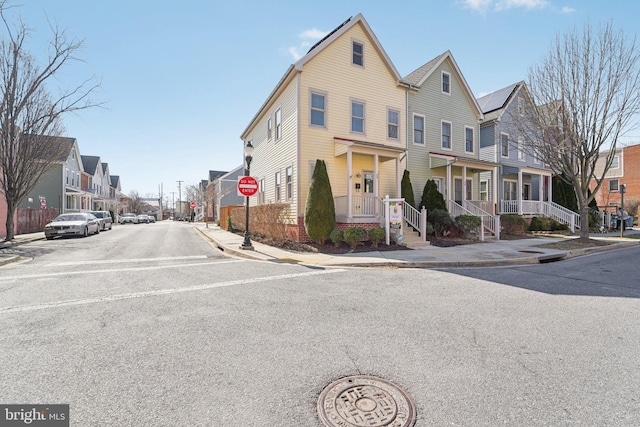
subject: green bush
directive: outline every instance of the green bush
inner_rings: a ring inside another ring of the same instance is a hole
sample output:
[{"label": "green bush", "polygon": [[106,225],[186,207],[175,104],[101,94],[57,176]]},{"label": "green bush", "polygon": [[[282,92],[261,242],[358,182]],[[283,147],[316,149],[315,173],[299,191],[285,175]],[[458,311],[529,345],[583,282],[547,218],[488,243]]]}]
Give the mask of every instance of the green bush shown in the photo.
[{"label": "green bush", "polygon": [[340,245],[344,240],[343,232],[341,230],[335,229],[330,233],[329,239],[331,240],[335,247],[339,247]]},{"label": "green bush", "polygon": [[227,231],[232,232],[234,231],[234,229],[232,221],[232,216],[230,215],[228,216],[227,217]]},{"label": "green bush", "polygon": [[438,191],[436,183],[432,180],[428,180],[425,184],[423,190],[422,199],[418,208],[419,209],[425,207],[429,213],[437,209],[447,211],[446,203],[442,194]]},{"label": "green bush", "polygon": [[550,231],[564,231],[569,230],[569,226],[567,224],[561,223],[554,219],[551,218],[549,219]]},{"label": "green bush", "polygon": [[429,222],[427,222],[426,227],[425,234],[428,235],[433,235],[435,231],[433,225]]},{"label": "green bush", "polygon": [[524,218],[518,215],[509,214],[505,214],[500,216],[500,220],[501,224],[502,232],[508,235],[520,235],[525,234],[527,227],[526,220],[525,222]]},{"label": "green bush", "polygon": [[374,228],[370,230],[369,229],[368,235],[373,247],[378,247],[378,246],[381,242],[385,241],[386,235],[385,230],[382,228]]},{"label": "green bush", "polygon": [[548,224],[546,220],[546,218],[533,217],[530,224],[529,229],[531,231],[543,231],[548,229]]},{"label": "green bush", "polygon": [[316,163],[310,186],[305,208],[304,219],[304,224],[306,233],[311,239],[319,244],[323,245],[328,238],[335,225],[335,207],[330,183],[325,162],[318,159]]},{"label": "green bush", "polygon": [[405,202],[415,208],[416,206],[415,202],[415,198],[412,185],[410,179],[410,175],[409,170],[405,170],[402,177],[401,186],[401,197],[405,199]]},{"label": "green bush", "polygon": [[345,230],[343,234],[345,242],[353,249],[354,249],[362,242],[366,235],[366,231],[360,227],[350,227]]},{"label": "green bush", "polygon": [[441,235],[446,227],[452,224],[452,220],[450,215],[446,210],[438,209],[434,209],[428,216],[428,221],[433,224],[436,236]]},{"label": "green bush", "polygon": [[481,226],[482,222],[481,218],[476,216],[470,215],[461,215],[455,218],[456,224],[466,232],[470,232],[476,229]]}]

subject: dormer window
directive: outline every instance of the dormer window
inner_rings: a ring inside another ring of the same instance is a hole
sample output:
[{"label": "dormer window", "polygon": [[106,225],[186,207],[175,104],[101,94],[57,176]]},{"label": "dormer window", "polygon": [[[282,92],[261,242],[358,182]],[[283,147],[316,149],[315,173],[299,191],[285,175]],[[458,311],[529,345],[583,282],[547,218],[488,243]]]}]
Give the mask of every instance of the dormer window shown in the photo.
[{"label": "dormer window", "polygon": [[352,64],[360,66],[363,66],[364,62],[363,60],[364,52],[364,46],[363,44],[359,42],[353,41],[352,44]]}]

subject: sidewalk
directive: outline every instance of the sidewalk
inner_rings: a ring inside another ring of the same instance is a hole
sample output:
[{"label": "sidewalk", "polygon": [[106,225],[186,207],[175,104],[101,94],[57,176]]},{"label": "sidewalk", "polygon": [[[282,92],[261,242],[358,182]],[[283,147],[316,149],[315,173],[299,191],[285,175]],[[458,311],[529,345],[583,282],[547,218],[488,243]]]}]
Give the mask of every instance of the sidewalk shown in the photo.
[{"label": "sidewalk", "polygon": [[620,232],[591,234],[591,238],[616,242],[612,245],[567,251],[536,247],[539,245],[576,237],[542,237],[512,240],[498,240],[444,248],[431,246],[410,250],[365,252],[340,255],[333,255],[318,253],[295,253],[252,241],[254,250],[239,249],[244,237],[223,230],[212,224],[197,223],[193,227],[225,253],[235,256],[266,261],[285,262],[328,267],[379,267],[402,268],[446,268],[535,264],[565,259],[590,253],[633,246],[640,243],[640,239],[631,239],[626,236],[640,235],[640,228],[625,230],[625,238],[620,238]]}]

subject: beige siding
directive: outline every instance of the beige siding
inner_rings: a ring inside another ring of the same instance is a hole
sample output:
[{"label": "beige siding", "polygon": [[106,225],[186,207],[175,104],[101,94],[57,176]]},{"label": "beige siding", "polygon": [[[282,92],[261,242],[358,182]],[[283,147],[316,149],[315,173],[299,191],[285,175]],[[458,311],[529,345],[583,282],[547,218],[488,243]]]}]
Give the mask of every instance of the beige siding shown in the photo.
[{"label": "beige siding", "polygon": [[[280,170],[281,178],[281,202],[287,202],[286,197],[286,168],[293,165],[293,184],[294,188],[290,214],[292,219],[297,217],[297,204],[295,187],[297,183],[297,158],[296,154],[298,134],[297,129],[298,116],[297,109],[297,79],[293,79],[290,83],[274,101],[250,133],[246,140],[251,140],[255,148],[251,168],[251,175],[258,179],[265,179],[265,202],[275,202],[275,173]],[[276,112],[279,108],[282,113],[282,137],[276,141]],[[271,138],[268,138],[267,123],[270,116],[273,126]],[[258,197],[250,197],[250,204],[255,205],[258,201]]]},{"label": "beige siding", "polygon": [[[304,165],[317,159],[325,159],[334,196],[347,195],[347,170],[346,155],[336,156],[334,137],[352,139],[405,148],[405,90],[399,87],[375,48],[373,41],[368,37],[359,23],[326,48],[304,66],[301,76],[300,101],[300,162]],[[326,128],[321,128],[310,125],[310,94],[313,89],[325,93],[326,117]],[[351,133],[351,99],[365,104],[365,134]],[[400,111],[400,134],[398,140],[387,140],[387,108]],[[364,67],[351,65],[351,49],[353,40],[364,43]],[[379,165],[380,180],[391,180],[391,187],[395,187],[395,162],[384,162]],[[300,201],[301,211],[304,206],[309,183],[307,171],[301,171]],[[362,166],[356,163],[356,155],[354,155],[353,174],[362,170]],[[369,156],[368,161],[367,170],[373,170],[373,157]],[[388,188],[386,182],[381,188]]]}]

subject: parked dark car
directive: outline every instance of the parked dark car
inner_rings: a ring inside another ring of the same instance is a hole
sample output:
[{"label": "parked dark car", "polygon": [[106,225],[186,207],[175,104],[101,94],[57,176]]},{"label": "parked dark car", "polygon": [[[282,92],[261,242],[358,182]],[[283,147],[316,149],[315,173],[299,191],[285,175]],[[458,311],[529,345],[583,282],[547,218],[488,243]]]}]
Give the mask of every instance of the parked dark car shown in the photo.
[{"label": "parked dark car", "polygon": [[71,235],[82,236],[86,237],[90,234],[99,234],[100,230],[100,222],[93,214],[85,212],[79,213],[68,213],[59,215],[51,222],[46,225],[44,230],[46,239],[50,240],[56,237]]},{"label": "parked dark car", "polygon": [[111,230],[112,229],[113,221],[111,215],[109,211],[92,211],[88,213],[90,213],[97,217],[99,219],[101,227],[101,231]]}]

